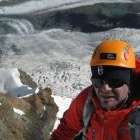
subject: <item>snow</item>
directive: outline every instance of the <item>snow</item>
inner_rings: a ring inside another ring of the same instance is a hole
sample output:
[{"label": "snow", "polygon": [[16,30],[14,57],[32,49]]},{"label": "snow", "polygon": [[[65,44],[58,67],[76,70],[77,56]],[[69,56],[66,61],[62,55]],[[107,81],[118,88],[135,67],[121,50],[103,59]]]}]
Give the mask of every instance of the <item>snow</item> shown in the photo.
[{"label": "snow", "polygon": [[88,5],[102,2],[107,2],[112,3],[119,2],[123,3],[128,2],[133,2],[133,0],[124,0],[126,1],[118,0],[113,1],[111,0],[85,0],[87,1],[83,0],[50,0],[52,1],[48,0],[42,0],[38,1],[33,1],[25,2],[21,4],[18,4],[14,6],[10,6],[0,7],[0,14],[19,14],[31,12],[38,10],[44,9],[50,11],[48,10],[52,10],[68,8],[76,6]]},{"label": "snow", "polygon": [[43,107],[44,111],[46,110],[46,106]]},{"label": "snow", "polygon": [[22,84],[20,80],[20,73],[19,73],[17,68],[0,68],[0,92],[5,93],[7,93],[13,96],[17,96],[19,97],[31,94],[31,93],[33,94],[34,92],[32,88],[27,85]]},{"label": "snow", "polygon": [[136,52],[138,52],[140,47],[139,48],[140,36],[140,29],[117,28],[108,31],[88,34],[88,33],[64,31],[63,29],[52,29],[40,32],[39,34],[21,36],[19,35],[11,35],[5,36],[6,40],[4,43],[3,48],[9,47],[13,44],[21,49],[21,55],[8,55],[3,59],[1,59],[1,67],[16,67],[20,68],[24,71],[28,72],[28,74],[32,76],[33,80],[37,83],[37,85],[44,88],[49,86],[52,90],[54,95],[66,96],[67,97],[72,97],[79,93],[82,89],[91,84],[90,79],[90,68],[89,63],[92,50],[100,43],[100,41],[106,38],[118,38],[129,41],[134,47]]},{"label": "snow", "polygon": [[20,98],[27,98],[33,95],[34,94],[28,94],[23,96],[17,97]]},{"label": "snow", "polygon": [[72,98],[68,98],[59,96],[54,96],[53,94],[52,98],[53,97],[55,102],[57,105],[59,109],[59,110],[56,116],[57,118],[55,122],[53,130],[54,128],[55,130],[60,122],[61,117],[62,119],[63,114],[68,108],[72,100]]},{"label": "snow", "polygon": [[[79,92],[84,86],[89,84],[90,80],[89,75],[90,71],[88,57],[89,59],[90,46],[86,43],[89,42],[90,44],[89,36],[83,33],[73,32],[67,32],[61,29],[54,29],[52,30],[44,31],[38,34],[26,36],[14,35],[10,35],[6,36],[6,41],[4,44],[3,48],[6,48],[14,44],[20,49],[22,55],[6,55],[1,62],[1,67],[17,67],[27,72],[31,76],[38,86],[45,88],[45,87],[49,87],[53,90],[53,94],[58,94],[65,95],[70,97],[71,95],[79,93]],[[10,52],[10,49],[7,50]]]},{"label": "snow", "polygon": [[39,91],[39,88],[37,87],[35,90],[36,95]]},{"label": "snow", "polygon": [[22,110],[15,108],[13,108],[14,112],[20,115],[25,115],[25,114]]},{"label": "snow", "polygon": [[63,116],[63,112],[68,108],[72,100],[72,98],[68,98],[59,96],[56,95],[55,97],[53,94],[52,98],[53,97],[56,104],[58,105],[59,109],[58,113],[57,114],[57,118],[61,118]]}]

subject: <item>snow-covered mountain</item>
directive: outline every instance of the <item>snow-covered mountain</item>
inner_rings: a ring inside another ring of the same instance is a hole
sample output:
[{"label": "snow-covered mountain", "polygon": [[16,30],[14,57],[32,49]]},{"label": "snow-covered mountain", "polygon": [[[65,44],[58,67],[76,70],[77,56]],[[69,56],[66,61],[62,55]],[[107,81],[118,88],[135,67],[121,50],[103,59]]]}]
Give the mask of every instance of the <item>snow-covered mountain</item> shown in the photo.
[{"label": "snow-covered mountain", "polygon": [[[0,88],[2,92],[10,91],[11,94],[16,94],[16,96],[22,96],[26,94],[32,93],[32,88],[21,83],[17,69],[21,69],[31,76],[38,86],[39,87],[50,87],[53,92],[53,96],[55,101],[59,107],[59,111],[57,115],[58,119],[62,117],[63,111],[67,109],[71,101],[82,89],[91,84],[90,79],[90,68],[89,64],[91,55],[94,49],[103,39],[112,38],[122,39],[130,42],[135,49],[135,52],[140,53],[140,4],[139,0],[118,0],[114,1],[110,0],[53,0],[46,0],[0,0],[0,82]],[[58,121],[57,121],[54,127],[56,127]]]},{"label": "snow-covered mountain", "polygon": [[110,37],[124,39],[130,41],[137,51],[139,50],[140,35],[140,31],[135,29],[126,29],[116,28],[118,29],[113,29],[109,31],[104,32],[92,33],[89,34],[77,32],[65,31],[61,29],[54,29],[31,35],[18,36],[16,35],[10,35],[4,36],[3,42],[3,46],[1,48],[2,52],[1,63],[1,67],[17,67],[28,73],[32,76],[34,80],[39,86],[45,87],[47,86],[52,88],[54,94],[67,96],[72,97],[70,96],[75,96],[78,92],[86,86],[90,84],[90,71],[89,62],[91,53],[94,48],[102,39]]},{"label": "snow-covered mountain", "polygon": [[140,23],[139,19],[140,5],[139,1],[126,0],[126,1],[119,0],[115,1],[109,0],[102,0],[98,1],[92,0],[85,1],[81,0],[57,0],[50,1],[46,0],[34,1],[5,1],[1,1],[0,12],[0,67],[10,68],[14,67],[18,68],[28,73],[40,87],[51,87],[53,94],[70,97],[76,96],[79,92],[82,89],[90,84],[90,68],[89,63],[92,51],[101,40],[108,38],[120,38],[129,41],[134,47],[136,52],[139,52],[140,32]]},{"label": "snow-covered mountain", "polygon": [[48,9],[46,10],[51,10],[64,9],[71,8],[84,5],[89,5],[99,3],[117,3],[117,2],[122,3],[131,2],[129,3],[138,2],[140,1],[136,0],[124,0],[126,1],[118,0],[113,1],[111,0],[85,0],[87,1],[81,0],[51,0],[53,1],[45,0],[39,0],[41,1],[31,0],[30,1],[24,0],[20,1],[14,0],[1,0],[0,3],[4,6],[0,9],[0,13],[5,14],[11,14],[15,13],[19,14],[29,12],[33,12],[37,10]]}]

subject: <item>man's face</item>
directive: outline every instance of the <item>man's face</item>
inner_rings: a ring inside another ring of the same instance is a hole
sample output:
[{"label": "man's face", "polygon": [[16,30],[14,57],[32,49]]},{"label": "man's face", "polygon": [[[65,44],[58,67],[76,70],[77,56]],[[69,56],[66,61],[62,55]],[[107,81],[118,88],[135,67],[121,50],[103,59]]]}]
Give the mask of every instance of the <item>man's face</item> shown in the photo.
[{"label": "man's face", "polygon": [[[127,100],[129,91],[129,88],[127,84],[116,81],[116,83],[115,83],[115,79],[113,82],[107,81],[106,83],[103,79],[102,81],[95,81],[97,82],[101,82],[97,87],[95,82],[95,85],[93,81],[93,83],[94,89],[95,87],[96,94],[101,104],[102,108],[103,108],[107,110],[112,110],[117,108],[122,102]],[[114,83],[113,85],[109,84],[111,83]]]}]

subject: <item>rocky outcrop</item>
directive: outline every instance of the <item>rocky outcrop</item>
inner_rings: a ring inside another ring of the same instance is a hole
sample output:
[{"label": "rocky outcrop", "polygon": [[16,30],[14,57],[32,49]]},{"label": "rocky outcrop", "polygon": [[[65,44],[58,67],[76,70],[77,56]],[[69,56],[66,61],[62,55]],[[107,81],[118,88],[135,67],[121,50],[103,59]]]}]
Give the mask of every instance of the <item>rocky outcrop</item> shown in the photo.
[{"label": "rocky outcrop", "polygon": [[37,87],[37,85],[33,80],[30,75],[29,75],[25,72],[20,69],[18,69],[18,70],[20,74],[20,80],[24,85],[28,85],[29,86],[33,89],[36,89]]},{"label": "rocky outcrop", "polygon": [[47,88],[43,89],[41,89],[38,94],[34,94],[31,96],[24,98],[19,98],[0,93],[0,140],[47,140],[49,137],[50,131],[52,130],[58,109],[52,97],[51,96],[51,89]]}]

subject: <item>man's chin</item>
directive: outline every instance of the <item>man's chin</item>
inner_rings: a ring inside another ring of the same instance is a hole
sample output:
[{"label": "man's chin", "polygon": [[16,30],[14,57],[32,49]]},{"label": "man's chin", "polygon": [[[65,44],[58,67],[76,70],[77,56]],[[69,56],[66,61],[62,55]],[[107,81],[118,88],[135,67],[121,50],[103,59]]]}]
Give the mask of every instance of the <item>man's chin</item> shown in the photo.
[{"label": "man's chin", "polygon": [[115,98],[107,98],[101,101],[101,103],[102,107],[107,110],[111,110],[116,108],[119,103],[117,102]]}]

